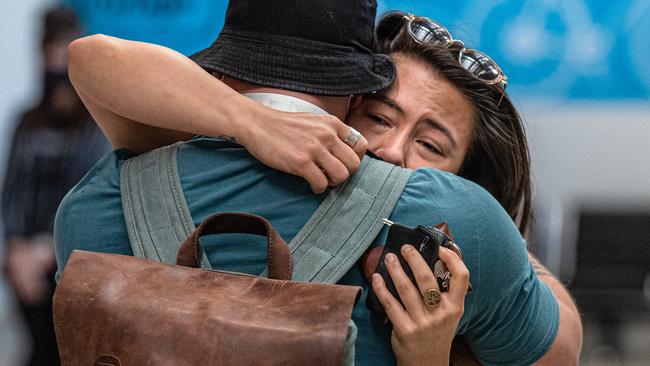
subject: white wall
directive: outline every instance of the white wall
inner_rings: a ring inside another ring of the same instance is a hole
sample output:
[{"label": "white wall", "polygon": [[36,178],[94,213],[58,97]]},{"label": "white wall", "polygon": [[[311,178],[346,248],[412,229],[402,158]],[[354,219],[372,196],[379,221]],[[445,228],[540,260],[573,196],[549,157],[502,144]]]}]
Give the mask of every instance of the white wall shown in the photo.
[{"label": "white wall", "polygon": [[639,209],[650,212],[650,101],[628,102],[615,102],[548,104],[525,104],[521,107],[526,122],[531,151],[536,198],[535,202],[548,255],[548,263],[553,271],[568,279],[572,277],[577,211],[580,207],[606,207],[615,210]]},{"label": "white wall", "polygon": [[[2,181],[11,137],[18,115],[26,108],[35,103],[40,95],[40,61],[39,50],[41,31],[41,17],[44,9],[48,6],[58,2],[54,0],[5,0],[0,2],[0,179]],[[2,245],[0,245],[0,259],[2,255]]]},{"label": "white wall", "polygon": [[[54,3],[54,0],[1,0],[0,5],[0,178],[2,180],[10,136],[13,131],[16,115],[36,99],[39,81],[38,76],[39,61],[38,54],[40,31],[40,15],[46,5]],[[13,366],[21,364],[27,347],[25,330],[20,323],[7,289],[2,278],[0,277],[0,334],[0,366]],[[5,245],[0,245],[0,261],[2,261],[2,251]]]},{"label": "white wall", "polygon": [[0,2],[0,13],[2,17],[0,24],[0,43],[2,57],[0,57],[0,138],[4,138],[7,132],[7,128],[13,123],[12,119],[21,108],[29,104],[36,96],[39,63],[38,54],[40,31],[40,16],[45,6],[56,2],[52,0],[5,0]]}]

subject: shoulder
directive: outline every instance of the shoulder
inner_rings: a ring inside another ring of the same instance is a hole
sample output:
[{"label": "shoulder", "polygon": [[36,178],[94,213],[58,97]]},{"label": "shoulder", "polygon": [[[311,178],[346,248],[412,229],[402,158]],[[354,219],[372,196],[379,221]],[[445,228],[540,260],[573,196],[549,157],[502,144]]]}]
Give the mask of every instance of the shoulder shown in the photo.
[{"label": "shoulder", "polygon": [[66,195],[60,204],[55,218],[54,231],[55,247],[59,272],[62,270],[70,254],[74,249],[128,254],[130,249],[125,222],[123,217],[119,181],[120,158],[126,154],[122,151],[115,151],[102,158]]},{"label": "shoulder", "polygon": [[497,201],[483,188],[472,182],[452,174],[434,169],[418,169],[413,172],[395,209],[396,219],[405,221],[406,225],[434,225],[446,220],[456,240],[463,250],[468,252],[470,270],[481,275],[491,267],[501,266],[501,270],[519,273],[525,270],[528,264],[525,243],[513,221]]},{"label": "shoulder", "polygon": [[92,214],[94,205],[101,204],[102,192],[107,193],[109,197],[117,189],[116,193],[119,195],[119,155],[115,152],[108,154],[98,161],[78,183],[65,195],[58,208],[55,223],[55,229],[58,234],[67,234],[55,237],[56,242],[67,242],[70,236],[80,232],[79,228],[94,219]]},{"label": "shoulder", "polygon": [[[512,221],[503,208],[490,193],[475,183],[450,173],[430,168],[414,170],[400,200],[411,208],[418,208],[430,212],[442,212],[451,220],[462,220],[464,230],[483,230],[488,222],[491,225],[497,225],[496,229],[518,232]],[[480,222],[475,222],[474,219],[480,219]],[[474,222],[478,225],[472,225],[470,221]]]},{"label": "shoulder", "polygon": [[530,267],[528,262],[525,242],[513,221],[496,199],[482,187],[472,182],[452,174],[432,169],[418,169],[414,173],[404,193],[419,200],[428,212],[440,212],[440,219],[447,221],[456,240],[463,250],[471,252],[470,256],[476,260],[472,262],[478,272],[477,281],[485,281],[496,278],[500,281],[504,277],[518,277],[528,275]]},{"label": "shoulder", "polygon": [[[535,275],[529,263],[525,243],[516,226],[502,207],[486,190],[474,183],[451,174],[432,169],[421,169],[414,171],[400,201],[399,213],[419,221],[409,224],[435,224],[441,221],[447,221],[457,243],[463,251],[474,291],[467,295],[464,314],[459,325],[459,332],[467,337],[476,355],[486,363],[497,363],[506,361],[527,360],[531,363],[545,352],[553,340],[558,325],[557,304],[552,293]],[[521,342],[510,342],[517,337]]]},{"label": "shoulder", "polygon": [[[180,144],[178,152],[178,169],[185,194],[201,191],[206,187],[197,187],[198,182],[217,184],[221,188],[231,187],[236,189],[233,193],[238,194],[243,185],[247,185],[253,181],[258,182],[269,180],[275,181],[296,180],[302,182],[302,178],[289,175],[268,167],[256,159],[242,146],[226,139],[197,136],[192,140]],[[270,186],[265,184],[264,189]]]},{"label": "shoulder", "polygon": [[226,156],[230,159],[234,156],[238,156],[250,159],[252,157],[245,148],[229,138],[210,137],[198,135],[188,141],[180,143],[179,150],[180,157],[184,155],[194,158],[198,157],[201,159],[218,159]]},{"label": "shoulder", "polygon": [[[414,171],[395,210],[411,219],[409,225],[425,224],[434,225],[443,221],[447,222],[456,242],[461,248],[465,256],[465,262],[470,272],[471,282],[476,290],[467,297],[471,300],[479,298],[483,291],[501,291],[497,284],[504,279],[521,279],[529,275],[529,267],[525,243],[515,224],[498,202],[483,188],[472,182],[452,174],[433,169],[419,169]],[[476,307],[468,306],[465,319],[471,318]]]}]

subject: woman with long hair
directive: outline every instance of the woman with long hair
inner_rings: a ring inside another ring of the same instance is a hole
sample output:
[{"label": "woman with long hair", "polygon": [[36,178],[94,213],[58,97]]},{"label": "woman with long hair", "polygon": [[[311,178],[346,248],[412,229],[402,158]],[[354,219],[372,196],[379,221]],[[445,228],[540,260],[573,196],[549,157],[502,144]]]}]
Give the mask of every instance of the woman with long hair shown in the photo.
[{"label": "woman with long hair", "polygon": [[[221,82],[226,76],[213,71],[207,73],[190,60],[166,48],[103,36],[92,36],[71,44],[71,78],[79,94],[114,147],[141,152],[178,141],[190,139],[193,135],[228,136],[246,147],[257,159],[274,168],[304,177],[316,193],[341,183],[357,168],[366,148],[376,156],[392,163],[413,169],[428,167],[449,171],[479,184],[494,196],[518,225],[522,233],[526,232],[531,202],[529,158],[522,120],[505,92],[506,78],[494,61],[479,51],[468,49],[440,25],[432,20],[401,13],[389,13],[378,23],[376,41],[377,50],[392,56],[397,67],[397,79],[390,88],[368,95],[351,99],[351,108],[345,124],[332,116],[274,111],[242,96]],[[462,299],[453,303],[436,318],[423,321],[402,316],[393,317],[393,349],[398,356],[406,354],[414,360],[436,352],[447,353],[463,310]],[[579,318],[571,299],[559,283],[539,265],[536,273],[549,285],[558,299],[562,321],[558,337],[573,337],[579,350],[581,335]],[[364,136],[352,149],[343,143],[351,125]],[[385,293],[382,283],[372,283],[378,293]],[[380,295],[381,302],[389,304],[396,299]],[[314,164],[321,169],[306,169]]]}]

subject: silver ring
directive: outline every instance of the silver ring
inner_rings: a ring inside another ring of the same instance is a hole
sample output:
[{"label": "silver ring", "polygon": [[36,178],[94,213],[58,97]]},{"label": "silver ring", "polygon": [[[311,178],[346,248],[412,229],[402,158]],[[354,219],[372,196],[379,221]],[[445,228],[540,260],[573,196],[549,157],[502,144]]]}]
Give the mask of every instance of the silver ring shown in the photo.
[{"label": "silver ring", "polygon": [[343,141],[346,144],[352,148],[354,148],[354,147],[358,141],[360,139],[361,135],[358,131],[351,127],[347,135]]}]

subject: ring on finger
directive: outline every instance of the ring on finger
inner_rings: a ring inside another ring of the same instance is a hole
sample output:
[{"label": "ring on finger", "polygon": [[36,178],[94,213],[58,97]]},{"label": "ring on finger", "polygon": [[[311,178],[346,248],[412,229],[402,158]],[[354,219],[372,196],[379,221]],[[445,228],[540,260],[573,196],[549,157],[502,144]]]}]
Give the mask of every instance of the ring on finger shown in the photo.
[{"label": "ring on finger", "polygon": [[361,134],[355,129],[351,127],[350,126],[350,130],[349,130],[347,135],[343,141],[346,144],[352,148],[354,148],[354,147],[359,140],[361,136]]},{"label": "ring on finger", "polygon": [[438,289],[432,288],[428,290],[423,294],[423,299],[427,307],[433,308],[439,304],[441,300],[441,293]]}]

